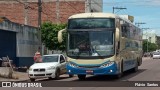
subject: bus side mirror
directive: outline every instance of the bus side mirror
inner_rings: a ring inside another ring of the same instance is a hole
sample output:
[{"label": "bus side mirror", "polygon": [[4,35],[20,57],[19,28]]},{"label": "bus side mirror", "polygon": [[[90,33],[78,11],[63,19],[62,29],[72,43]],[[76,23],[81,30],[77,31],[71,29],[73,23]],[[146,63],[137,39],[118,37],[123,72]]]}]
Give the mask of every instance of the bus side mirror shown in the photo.
[{"label": "bus side mirror", "polygon": [[120,39],[120,32],[119,28],[116,28],[116,34],[115,32],[116,38],[115,37],[116,41],[119,41]]},{"label": "bus side mirror", "polygon": [[120,32],[119,28],[116,28],[116,43],[117,41],[116,46],[116,55],[118,55],[120,50]]},{"label": "bus side mirror", "polygon": [[61,43],[62,43],[63,39],[63,32],[67,30],[65,29],[63,29],[59,31],[58,34],[58,42]]}]

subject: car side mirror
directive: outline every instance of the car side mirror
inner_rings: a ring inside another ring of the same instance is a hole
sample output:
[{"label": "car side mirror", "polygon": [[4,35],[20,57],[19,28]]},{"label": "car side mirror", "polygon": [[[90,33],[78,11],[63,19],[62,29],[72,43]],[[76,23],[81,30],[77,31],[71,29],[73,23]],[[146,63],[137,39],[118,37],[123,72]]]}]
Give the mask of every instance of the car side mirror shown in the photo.
[{"label": "car side mirror", "polygon": [[65,61],[64,60],[60,60],[60,63],[64,63]]}]

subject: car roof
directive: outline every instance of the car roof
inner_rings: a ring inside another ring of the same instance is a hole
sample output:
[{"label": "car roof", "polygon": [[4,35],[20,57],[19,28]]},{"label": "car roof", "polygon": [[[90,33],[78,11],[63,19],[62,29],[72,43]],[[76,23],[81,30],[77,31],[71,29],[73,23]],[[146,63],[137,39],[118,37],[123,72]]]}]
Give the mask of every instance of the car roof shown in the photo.
[{"label": "car roof", "polygon": [[55,56],[64,55],[62,54],[51,54],[47,55],[42,55],[45,56]]},{"label": "car roof", "polygon": [[155,52],[152,54],[160,54],[159,52]]}]

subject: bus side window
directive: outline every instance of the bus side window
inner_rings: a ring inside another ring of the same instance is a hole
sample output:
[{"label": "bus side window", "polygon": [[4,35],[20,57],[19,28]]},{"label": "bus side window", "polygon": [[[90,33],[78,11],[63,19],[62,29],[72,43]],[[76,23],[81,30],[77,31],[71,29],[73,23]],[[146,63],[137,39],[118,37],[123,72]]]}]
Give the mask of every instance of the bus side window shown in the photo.
[{"label": "bus side window", "polygon": [[139,46],[137,42],[135,42],[135,45],[138,49]]},{"label": "bus side window", "polygon": [[127,41],[125,46],[126,48],[130,47],[130,43]]},{"label": "bus side window", "polygon": [[127,27],[122,25],[121,27],[122,33],[122,37],[127,37]]}]

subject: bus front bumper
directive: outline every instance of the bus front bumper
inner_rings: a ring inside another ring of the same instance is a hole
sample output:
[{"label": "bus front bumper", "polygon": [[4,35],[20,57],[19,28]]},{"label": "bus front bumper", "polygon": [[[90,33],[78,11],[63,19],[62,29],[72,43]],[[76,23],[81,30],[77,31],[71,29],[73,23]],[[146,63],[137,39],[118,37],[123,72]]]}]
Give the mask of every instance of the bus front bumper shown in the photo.
[{"label": "bus front bumper", "polygon": [[105,67],[91,68],[86,68],[80,67],[82,68],[78,67],[74,67],[68,64],[67,63],[66,69],[67,67],[67,73],[70,74],[75,74],[79,75],[77,74],[86,75],[90,75],[88,74],[93,75],[114,75],[119,74],[119,70],[120,71],[117,67],[117,64],[115,63],[110,66]]}]

